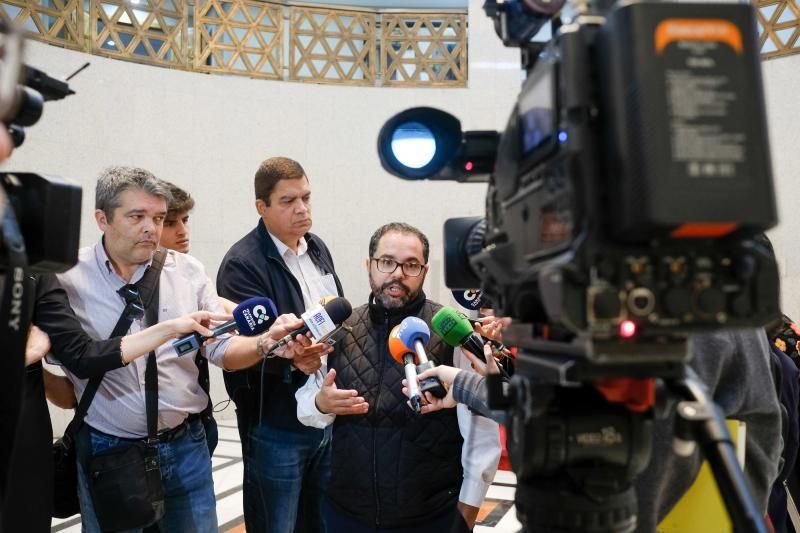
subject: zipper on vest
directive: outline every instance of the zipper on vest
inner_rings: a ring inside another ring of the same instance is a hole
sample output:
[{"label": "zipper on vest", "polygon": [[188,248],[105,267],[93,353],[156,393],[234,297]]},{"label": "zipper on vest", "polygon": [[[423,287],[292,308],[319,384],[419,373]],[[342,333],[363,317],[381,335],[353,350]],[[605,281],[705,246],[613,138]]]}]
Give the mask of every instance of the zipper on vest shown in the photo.
[{"label": "zipper on vest", "polygon": [[[373,434],[372,451],[373,475],[376,509],[375,526],[380,528],[380,496],[378,486],[377,452],[376,448],[377,438],[376,433],[377,427],[374,423],[372,430]],[[379,405],[383,382],[383,377],[386,358],[388,355],[388,343],[386,341],[378,343],[380,347],[379,354],[379,369],[378,392],[376,397],[375,406],[376,412]],[[390,322],[388,313],[384,313],[384,330],[388,339],[389,326]]]}]

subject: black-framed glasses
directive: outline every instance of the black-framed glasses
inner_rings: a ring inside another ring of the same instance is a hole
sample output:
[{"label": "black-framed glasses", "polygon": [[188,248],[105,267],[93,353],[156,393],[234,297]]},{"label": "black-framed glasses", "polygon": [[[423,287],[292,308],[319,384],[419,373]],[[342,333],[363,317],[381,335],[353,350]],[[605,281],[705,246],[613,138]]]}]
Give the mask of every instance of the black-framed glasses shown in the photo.
[{"label": "black-framed glasses", "polygon": [[404,275],[411,277],[418,277],[422,272],[425,265],[415,261],[401,263],[389,258],[376,258],[374,257],[370,259],[375,262],[378,270],[383,273],[392,273],[400,266]]},{"label": "black-framed glasses", "polygon": [[120,296],[125,300],[126,304],[124,311],[126,319],[133,320],[142,319],[145,314],[145,308],[141,299],[139,287],[134,284],[126,284],[117,291]]}]

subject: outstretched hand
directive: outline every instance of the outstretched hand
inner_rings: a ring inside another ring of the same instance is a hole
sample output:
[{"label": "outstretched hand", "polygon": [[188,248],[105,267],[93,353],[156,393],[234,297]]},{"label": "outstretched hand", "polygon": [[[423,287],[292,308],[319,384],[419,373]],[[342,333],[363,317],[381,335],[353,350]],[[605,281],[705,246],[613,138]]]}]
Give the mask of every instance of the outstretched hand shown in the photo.
[{"label": "outstretched hand", "polygon": [[315,403],[317,408],[321,413],[328,414],[342,415],[365,414],[368,410],[368,405],[364,398],[358,395],[357,391],[353,389],[346,390],[338,388],[335,382],[336,372],[334,369],[330,369],[324,379],[320,390],[315,397]]},{"label": "outstretched hand", "polygon": [[169,327],[170,338],[178,338],[186,334],[195,332],[205,337],[212,337],[213,334],[209,328],[217,326],[231,319],[233,315],[222,313],[214,313],[207,311],[198,311],[173,319],[162,322]]}]

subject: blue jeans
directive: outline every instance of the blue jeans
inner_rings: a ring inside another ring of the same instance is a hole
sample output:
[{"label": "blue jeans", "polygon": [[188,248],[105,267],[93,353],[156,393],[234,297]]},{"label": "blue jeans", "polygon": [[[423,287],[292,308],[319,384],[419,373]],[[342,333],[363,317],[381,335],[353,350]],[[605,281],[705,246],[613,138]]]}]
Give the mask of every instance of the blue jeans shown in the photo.
[{"label": "blue jeans", "polygon": [[[218,533],[218,528],[210,458],[202,422],[196,419],[189,424],[185,433],[176,439],[158,444],[165,500],[165,514],[158,523],[160,531],[164,533]],[[106,434],[87,426],[80,433],[75,445],[78,458],[78,485],[83,533],[100,533],[81,459],[88,457],[89,450],[94,454],[106,449],[130,443],[135,441]]]},{"label": "blue jeans", "polygon": [[322,505],[330,474],[330,444],[331,426],[323,432],[292,432],[261,424],[253,424],[248,431],[248,444],[244,449],[245,476],[244,485],[244,514],[247,533],[324,533],[325,528],[322,516]]},{"label": "blue jeans", "polygon": [[461,514],[455,506],[440,515],[425,522],[403,527],[391,528],[377,527],[373,524],[365,524],[340,512],[329,503],[324,506],[325,519],[329,533],[469,533],[469,530]]}]

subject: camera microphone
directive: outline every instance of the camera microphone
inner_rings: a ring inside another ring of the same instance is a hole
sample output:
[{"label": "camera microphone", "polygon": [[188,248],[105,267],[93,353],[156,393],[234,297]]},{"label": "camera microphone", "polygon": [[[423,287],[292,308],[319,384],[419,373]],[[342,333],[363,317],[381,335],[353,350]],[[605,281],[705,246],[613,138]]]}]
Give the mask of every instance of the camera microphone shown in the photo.
[{"label": "camera microphone", "polygon": [[301,315],[304,325],[288,334],[269,348],[267,354],[270,355],[287,344],[298,335],[303,335],[310,331],[314,342],[326,342],[335,335],[340,329],[341,324],[352,314],[352,307],[348,300],[342,297],[335,297],[322,306],[311,308]]},{"label": "camera microphone", "polygon": [[254,336],[266,331],[276,320],[277,312],[274,304],[270,298],[264,297],[253,297],[237,305],[233,312],[233,319],[211,329],[212,337],[205,337],[196,332],[172,342],[178,356],[182,356],[201,347],[205,340],[236,330],[244,336]]}]

